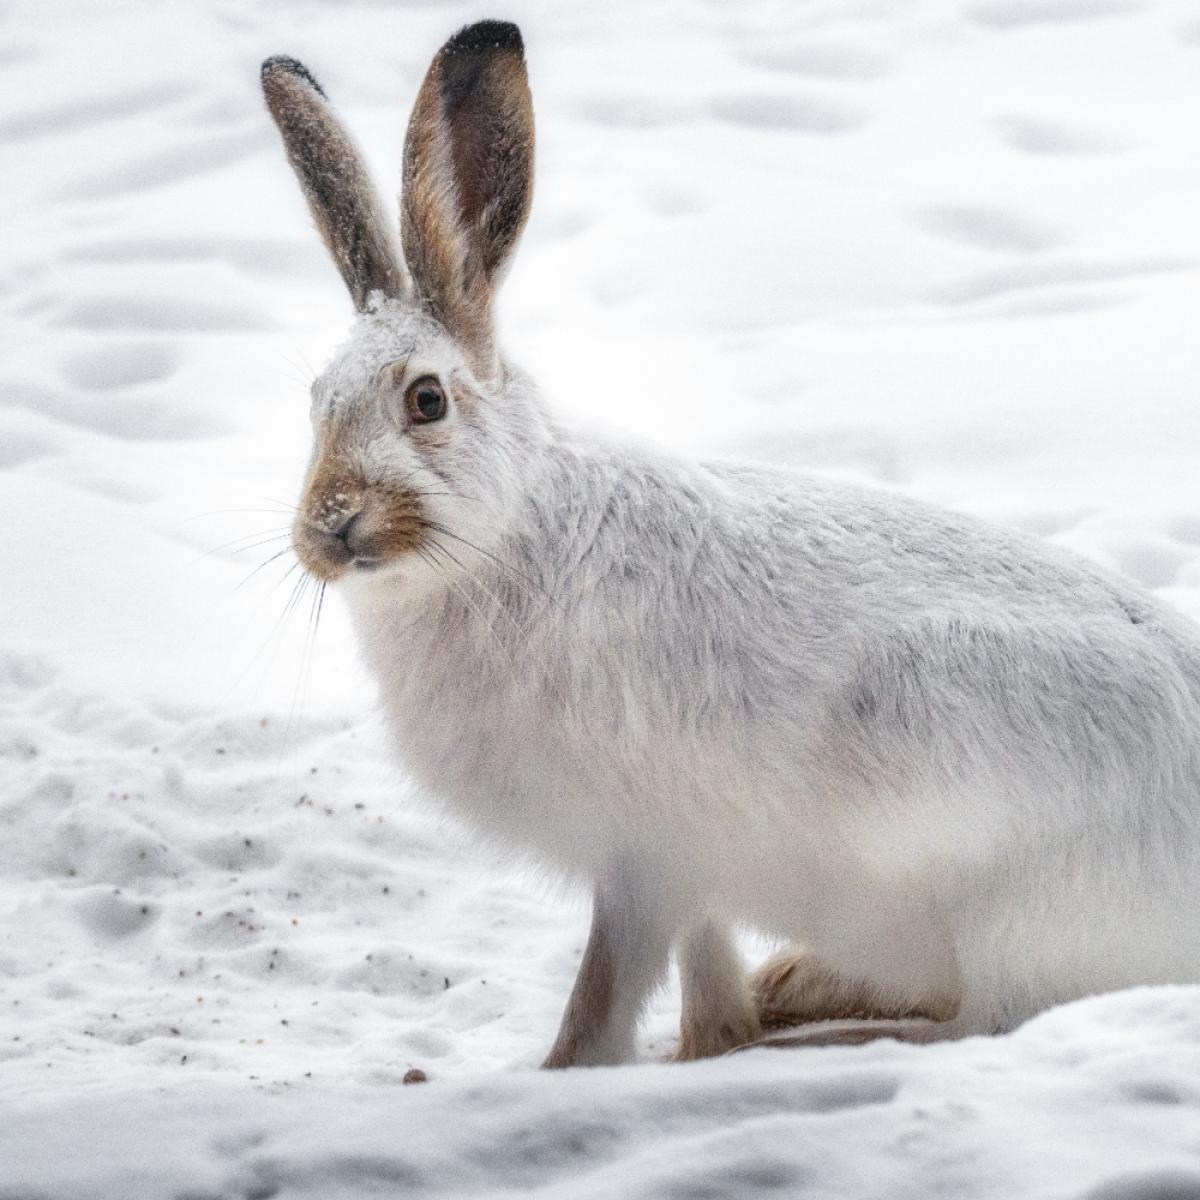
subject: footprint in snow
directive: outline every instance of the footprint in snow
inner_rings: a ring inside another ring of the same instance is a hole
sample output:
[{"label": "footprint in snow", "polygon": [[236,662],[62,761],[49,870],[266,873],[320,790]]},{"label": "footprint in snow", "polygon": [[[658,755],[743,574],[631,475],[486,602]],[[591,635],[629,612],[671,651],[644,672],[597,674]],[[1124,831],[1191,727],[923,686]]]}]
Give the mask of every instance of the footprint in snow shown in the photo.
[{"label": "footprint in snow", "polygon": [[273,277],[312,277],[324,280],[327,267],[324,260],[314,252],[309,239],[257,237],[192,237],[126,238],[83,243],[75,247],[63,257],[69,262],[113,264],[119,266],[144,263],[225,262],[240,269]]},{"label": "footprint in snow", "polygon": [[177,398],[168,400],[158,396],[126,396],[106,395],[103,402],[72,392],[53,390],[24,381],[5,396],[9,403],[25,408],[68,425],[131,441],[178,440],[217,436],[228,431],[226,426],[208,411],[184,409]]},{"label": "footprint in snow", "polygon": [[1122,15],[1138,11],[1142,6],[1134,0],[983,0],[967,5],[963,11],[968,20],[980,26],[1003,31],[1016,30],[1040,24],[1076,23]]},{"label": "footprint in snow", "polygon": [[1080,1200],[1193,1200],[1200,1195],[1200,1171],[1182,1167],[1162,1167],[1126,1172],[1102,1182],[1081,1195]]},{"label": "footprint in snow", "polygon": [[12,66],[29,60],[36,57],[38,52],[37,47],[32,44],[13,44],[0,49],[0,67]]},{"label": "footprint in snow", "polygon": [[935,289],[928,295],[931,301],[946,305],[963,305],[991,299],[1022,291],[1056,286],[1101,283],[1134,278],[1146,275],[1189,269],[1195,266],[1194,261],[1185,257],[1165,257],[1109,260],[1061,260],[1023,264],[1019,266],[973,275]]},{"label": "footprint in snow", "polygon": [[584,120],[605,127],[645,129],[686,122],[694,119],[697,114],[694,108],[682,103],[646,95],[612,93],[579,97],[574,103],[574,112]]},{"label": "footprint in snow", "polygon": [[1127,142],[1101,131],[1077,125],[1068,125],[1036,118],[1014,115],[995,118],[991,123],[1004,143],[1012,148],[1028,154],[1050,156],[1119,153],[1129,148]]},{"label": "footprint in snow", "polygon": [[0,412],[0,470],[17,467],[34,460],[45,457],[63,448],[61,438],[50,437],[45,430],[34,426],[35,419],[28,414],[10,412]]},{"label": "footprint in snow", "polygon": [[1111,554],[1119,569],[1150,589],[1167,588],[1176,582],[1182,569],[1194,556],[1192,552],[1177,545],[1163,541],[1142,540],[1127,543],[1112,550]]},{"label": "footprint in snow", "polygon": [[1127,294],[1114,292],[1061,290],[1056,289],[1047,293],[1005,300],[987,312],[987,316],[1013,320],[1032,318],[1079,315],[1119,307],[1129,303],[1130,298]]},{"label": "footprint in snow", "polygon": [[785,38],[774,38],[739,47],[738,56],[745,64],[802,77],[841,81],[866,81],[882,78],[890,69],[888,57],[853,45],[827,42],[793,42]]},{"label": "footprint in snow", "polygon": [[86,888],[74,898],[73,905],[78,918],[94,934],[115,939],[125,937],[138,932],[154,922],[160,914],[156,905],[107,887]]},{"label": "footprint in snow", "polygon": [[103,96],[92,96],[68,102],[44,106],[13,114],[0,121],[0,140],[12,141],[48,134],[59,136],[114,119],[135,116],[149,110],[158,111],[164,106],[188,94],[189,89],[177,84],[161,84]]},{"label": "footprint in snow", "polygon": [[864,126],[869,118],[868,112],[859,107],[818,97],[779,92],[743,92],[714,97],[708,106],[712,115],[727,123],[764,130],[829,134],[852,132]]},{"label": "footprint in snow", "polygon": [[1051,538],[1069,533],[1092,514],[1092,509],[1076,509],[1068,511],[1055,511],[1051,510],[1022,512],[1009,515],[1004,523],[1033,534],[1042,538]]},{"label": "footprint in snow", "polygon": [[686,216],[703,211],[704,205],[699,195],[688,188],[671,185],[664,185],[647,190],[646,197],[649,207],[660,216],[671,218]]},{"label": "footprint in snow", "polygon": [[239,132],[204,138],[165,147],[136,157],[116,161],[98,171],[78,176],[54,198],[68,201],[103,199],[172,184],[237,162],[274,143],[265,121],[262,126]]},{"label": "footprint in snow", "polygon": [[182,358],[181,350],[176,346],[160,342],[128,341],[85,350],[66,359],[62,365],[63,372],[71,384],[90,390],[108,391],[164,381],[174,373]]},{"label": "footprint in snow", "polygon": [[1000,207],[959,205],[932,205],[919,209],[914,216],[915,223],[925,231],[949,240],[996,252],[1036,253],[1064,243],[1065,237],[1057,227]]},{"label": "footprint in snow", "polygon": [[125,294],[107,294],[82,297],[68,301],[55,322],[60,325],[97,331],[256,332],[271,330],[276,325],[265,312],[234,300],[210,301],[171,293],[156,295],[138,292]]},{"label": "footprint in snow", "polygon": [[1167,533],[1176,541],[1186,546],[1200,547],[1200,518],[1192,514],[1182,514],[1170,520],[1167,525]]}]

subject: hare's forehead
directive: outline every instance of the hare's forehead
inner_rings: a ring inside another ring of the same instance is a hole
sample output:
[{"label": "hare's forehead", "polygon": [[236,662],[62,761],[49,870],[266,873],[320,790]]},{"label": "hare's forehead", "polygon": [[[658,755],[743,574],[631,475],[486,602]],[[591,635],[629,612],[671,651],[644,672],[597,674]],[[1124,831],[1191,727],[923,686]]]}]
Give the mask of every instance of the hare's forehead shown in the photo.
[{"label": "hare's forehead", "polygon": [[328,413],[360,403],[379,392],[381,378],[393,378],[396,364],[412,363],[427,371],[437,372],[456,364],[457,358],[453,346],[442,329],[420,313],[388,304],[361,316],[355,324],[348,339],[336,352],[314,384],[313,401]]}]

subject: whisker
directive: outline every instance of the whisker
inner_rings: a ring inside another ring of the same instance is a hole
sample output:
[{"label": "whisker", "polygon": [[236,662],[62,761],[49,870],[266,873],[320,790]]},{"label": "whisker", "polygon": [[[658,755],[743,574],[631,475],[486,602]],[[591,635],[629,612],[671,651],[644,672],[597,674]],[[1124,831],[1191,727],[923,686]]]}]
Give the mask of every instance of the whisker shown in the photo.
[{"label": "whisker", "polygon": [[[483,628],[498,648],[512,664],[514,661],[512,652],[500,636],[493,623],[460,585],[453,575],[443,571],[442,575],[459,594],[463,601],[476,616]],[[435,549],[446,556],[460,567],[466,577],[470,578],[462,564],[452,553],[431,538],[428,543],[429,550]],[[495,601],[495,596],[491,597]]]},{"label": "whisker", "polygon": [[[282,610],[259,647],[251,656],[229,687],[232,694],[263,656],[267,656],[262,675],[259,680],[259,687],[270,672],[282,640],[283,631],[287,621],[294,610],[300,592],[308,576],[306,571],[293,584],[288,598]],[[298,569],[302,569],[302,565],[297,559],[270,589],[272,593]]]},{"label": "whisker", "polygon": [[506,618],[516,635],[520,638],[525,636],[525,629],[501,597],[479,578],[468,570],[462,562],[432,536],[427,540],[461,567],[463,578],[473,584],[495,607],[498,613]]},{"label": "whisker", "polygon": [[[317,375],[298,348],[292,348],[288,350],[281,350],[280,356],[306,389],[311,386]],[[299,358],[299,362],[293,361]]]},{"label": "whisker", "polygon": [[302,564],[298,558],[271,588],[272,593],[283,583],[298,569],[304,570]]},{"label": "whisker", "polygon": [[455,533],[439,523],[422,520],[421,525],[456,541],[482,555],[516,578],[524,579],[535,588],[550,602],[557,603],[553,596],[535,580],[530,576],[500,559],[494,554],[478,546],[469,540]]},{"label": "whisker", "polygon": [[[285,725],[283,738],[285,745],[291,734],[304,677],[309,635],[306,627],[305,640],[302,647],[300,671],[293,689],[288,718]],[[313,577],[306,572],[300,579],[298,589],[293,589],[293,600],[289,601],[289,612],[294,611],[306,593]],[[311,623],[311,607],[310,609],[309,623]]]},{"label": "whisker", "polygon": [[305,640],[302,651],[300,670],[285,731],[285,740],[289,735],[294,721],[302,721],[303,717],[304,705],[311,674],[320,609],[326,584],[322,580],[317,587],[309,608]]},{"label": "whisker", "polygon": [[265,568],[292,550],[291,544],[273,554],[268,558],[250,571],[239,583],[235,585],[234,591],[239,590]]},{"label": "whisker", "polygon": [[223,552],[238,554],[290,537],[290,529],[281,529],[273,532],[269,531],[262,531],[253,534],[245,535],[199,553],[194,561],[199,561]]},{"label": "whisker", "polygon": [[271,508],[229,508],[217,510],[210,510],[181,519],[180,524],[186,524],[199,520],[219,515],[265,514],[274,515],[290,515],[295,509]]},{"label": "whisker", "polygon": [[[462,578],[471,582],[485,594],[501,614],[506,617],[518,639],[526,639],[528,631],[516,618],[505,603],[480,578],[463,567]],[[569,706],[569,702],[561,686],[551,677],[543,675],[541,683],[557,700],[565,711]],[[493,625],[488,624],[489,631],[505,651],[511,665],[515,666],[516,659],[513,653],[500,638]],[[436,547],[444,554],[449,555],[456,563],[461,562],[432,537],[427,537],[426,545]],[[546,599],[551,603],[556,603],[551,596]]]}]

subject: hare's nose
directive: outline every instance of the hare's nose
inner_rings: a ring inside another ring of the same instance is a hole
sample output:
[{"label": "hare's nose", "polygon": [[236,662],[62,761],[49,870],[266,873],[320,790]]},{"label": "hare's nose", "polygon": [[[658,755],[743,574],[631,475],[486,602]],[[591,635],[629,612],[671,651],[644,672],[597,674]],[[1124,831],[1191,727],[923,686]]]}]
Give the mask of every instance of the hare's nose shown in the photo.
[{"label": "hare's nose", "polygon": [[351,539],[355,526],[359,521],[362,515],[361,510],[345,516],[340,523],[336,524],[327,531],[335,539],[341,542],[349,551],[351,548]]},{"label": "hare's nose", "polygon": [[337,564],[349,563],[357,556],[356,542],[361,541],[361,532],[358,525],[362,515],[361,510],[320,521],[308,521],[308,537],[321,547],[321,554]]}]

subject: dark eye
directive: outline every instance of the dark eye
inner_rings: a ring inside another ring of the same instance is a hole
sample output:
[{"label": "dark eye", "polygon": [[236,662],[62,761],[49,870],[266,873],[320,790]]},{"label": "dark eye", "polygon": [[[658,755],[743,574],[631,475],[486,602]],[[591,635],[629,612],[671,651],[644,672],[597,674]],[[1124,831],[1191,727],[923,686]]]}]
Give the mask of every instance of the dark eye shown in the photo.
[{"label": "dark eye", "polygon": [[439,420],[447,414],[447,398],[438,380],[430,375],[418,379],[407,389],[406,402],[409,414],[414,423],[427,423]]}]

